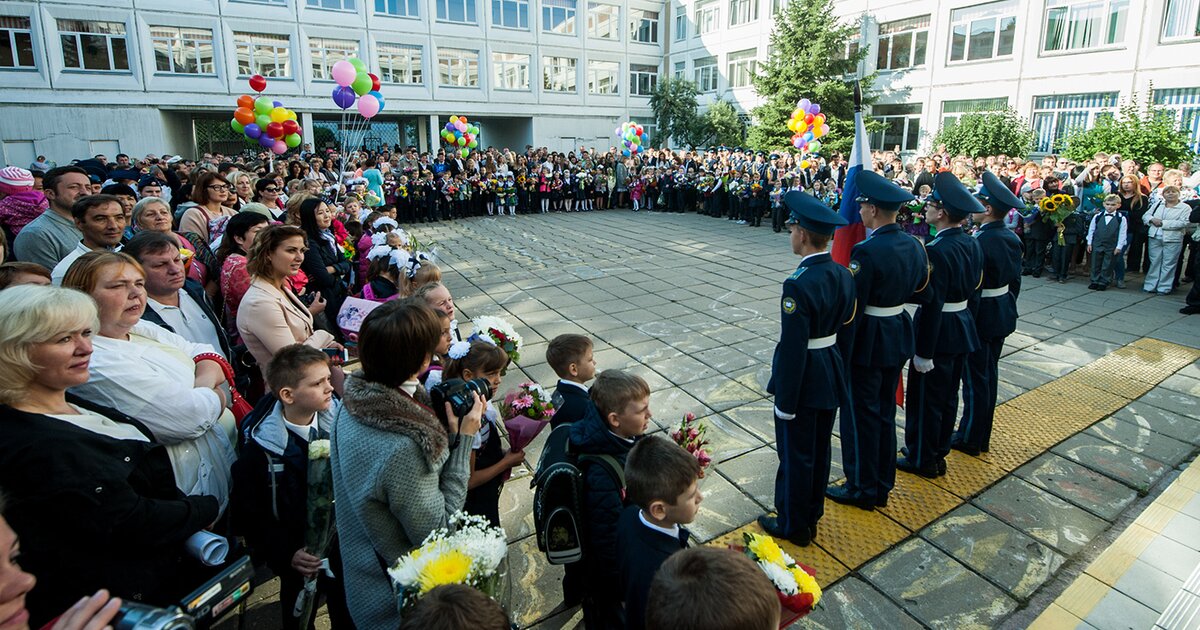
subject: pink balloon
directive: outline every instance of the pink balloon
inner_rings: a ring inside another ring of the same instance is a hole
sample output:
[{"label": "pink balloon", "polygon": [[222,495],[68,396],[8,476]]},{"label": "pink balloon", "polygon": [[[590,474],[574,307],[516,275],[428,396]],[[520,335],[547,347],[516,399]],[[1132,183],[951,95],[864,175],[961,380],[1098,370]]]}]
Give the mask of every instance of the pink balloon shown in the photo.
[{"label": "pink balloon", "polygon": [[353,83],[357,76],[357,69],[348,61],[344,60],[340,60],[333,65],[331,72],[333,78],[336,83],[341,86],[349,86]]},{"label": "pink balloon", "polygon": [[277,140],[272,146],[272,151],[276,154],[282,155],[284,153],[288,150],[286,143],[282,140]]},{"label": "pink balloon", "polygon": [[364,118],[368,119],[372,118],[380,112],[380,104],[376,97],[366,94],[358,98],[358,111]]}]

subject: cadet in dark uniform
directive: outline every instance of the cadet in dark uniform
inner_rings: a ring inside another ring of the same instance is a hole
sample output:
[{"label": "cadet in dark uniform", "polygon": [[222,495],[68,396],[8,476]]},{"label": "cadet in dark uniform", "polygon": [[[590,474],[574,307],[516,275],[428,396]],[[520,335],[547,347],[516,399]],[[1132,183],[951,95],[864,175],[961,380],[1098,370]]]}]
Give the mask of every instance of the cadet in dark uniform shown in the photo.
[{"label": "cadet in dark uniform", "polygon": [[982,223],[975,236],[984,256],[983,277],[980,290],[975,293],[971,301],[980,347],[968,356],[963,381],[963,395],[964,409],[958,432],[952,438],[951,447],[972,455],[988,451],[997,394],[998,365],[1005,338],[1015,330],[1018,315],[1016,301],[1021,287],[1022,249],[1020,238],[1005,225],[1003,220],[1010,209],[1023,207],[1023,203],[991,171],[985,171],[982,178],[982,187],[977,196],[988,212],[978,218]]},{"label": "cadet in dark uniform", "polygon": [[776,477],[775,498],[778,517],[762,516],[757,520],[767,533],[806,547],[815,536],[817,523],[823,514],[824,491],[829,478],[832,428],[836,410],[849,400],[842,360],[836,343],[838,330],[855,316],[854,284],[849,271],[833,261],[826,249],[835,228],[848,222],[811,196],[795,190],[784,195],[782,202],[789,208],[792,251],[802,256],[798,269],[783,284],[781,307],[781,337],[774,354],[772,373],[767,391],[775,396],[775,429],[780,465]]},{"label": "cadet in dark uniform", "polygon": [[897,462],[897,468],[927,477],[934,477],[945,473],[944,457],[948,454],[958,406],[958,388],[961,381],[966,355],[978,348],[979,342],[968,303],[980,285],[983,263],[983,255],[978,243],[963,232],[961,225],[968,215],[983,212],[982,205],[952,173],[942,172],[935,175],[935,186],[926,206],[925,219],[937,229],[936,238],[926,246],[931,271],[927,288],[917,295],[918,310],[915,317],[915,354],[909,374],[906,409],[905,456]]},{"label": "cadet in dark uniform", "polygon": [[859,312],[857,317],[839,333],[839,347],[846,364],[852,403],[841,409],[840,435],[846,482],[844,486],[831,486],[825,493],[831,500],[869,510],[886,505],[889,492],[894,487],[896,456],[896,392],[902,369],[914,354],[914,335],[912,319],[903,306],[926,286],[930,276],[923,242],[904,232],[895,221],[901,205],[914,199],[912,194],[872,171],[859,171],[856,176],[862,220],[871,235],[852,249],[849,270],[854,278]]}]

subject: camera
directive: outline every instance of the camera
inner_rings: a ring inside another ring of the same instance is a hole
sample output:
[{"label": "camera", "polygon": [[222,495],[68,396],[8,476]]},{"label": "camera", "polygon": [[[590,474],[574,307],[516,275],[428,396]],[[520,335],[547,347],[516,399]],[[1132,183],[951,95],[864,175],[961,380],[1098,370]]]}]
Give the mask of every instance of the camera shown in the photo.
[{"label": "camera", "polygon": [[158,607],[134,601],[122,600],[122,604],[110,627],[116,630],[194,630],[211,628],[222,616],[231,611],[251,593],[254,569],[249,556],[244,556],[222,570],[174,606]]},{"label": "camera", "polygon": [[114,630],[194,630],[196,627],[194,619],[177,607],[159,608],[132,601],[123,601],[118,613],[111,626]]},{"label": "camera", "polygon": [[452,379],[439,383],[429,391],[433,409],[442,422],[447,422],[445,403],[449,402],[455,416],[461,418],[468,414],[474,406],[474,399],[471,392],[477,392],[485,400],[490,399],[493,394],[488,380],[481,378],[466,381],[459,379]]}]

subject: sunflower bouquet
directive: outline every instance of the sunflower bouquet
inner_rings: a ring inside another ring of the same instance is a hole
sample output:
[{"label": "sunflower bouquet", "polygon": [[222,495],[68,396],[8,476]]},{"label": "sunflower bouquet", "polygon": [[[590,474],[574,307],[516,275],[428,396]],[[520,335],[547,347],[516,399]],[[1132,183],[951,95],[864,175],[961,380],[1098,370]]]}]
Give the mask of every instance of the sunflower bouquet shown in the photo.
[{"label": "sunflower bouquet", "polygon": [[460,511],[450,516],[449,527],[435,530],[428,535],[421,545],[396,561],[387,571],[397,590],[402,610],[410,609],[423,596],[438,586],[453,584],[462,584],[476,589],[497,600],[501,599],[504,573],[502,566],[507,554],[506,536],[501,528],[491,526],[485,518],[466,514]]},{"label": "sunflower bouquet", "polygon": [[1058,244],[1065,245],[1063,221],[1074,212],[1075,206],[1072,196],[1061,193],[1042,198],[1038,203],[1038,208],[1045,220],[1049,220],[1056,225]]},{"label": "sunflower bouquet", "polygon": [[780,547],[776,541],[770,536],[745,532],[743,536],[744,540],[744,553],[759,566],[769,578],[776,589],[781,605],[801,617],[809,613],[820,602],[822,591],[815,578],[815,569],[798,563]]}]

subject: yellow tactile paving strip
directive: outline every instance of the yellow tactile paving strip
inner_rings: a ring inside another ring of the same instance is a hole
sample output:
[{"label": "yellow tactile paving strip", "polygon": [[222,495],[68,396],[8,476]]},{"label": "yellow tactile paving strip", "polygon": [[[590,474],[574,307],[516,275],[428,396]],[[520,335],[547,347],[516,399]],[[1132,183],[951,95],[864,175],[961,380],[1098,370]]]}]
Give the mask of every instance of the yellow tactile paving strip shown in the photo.
[{"label": "yellow tactile paving strip", "polygon": [[[887,509],[868,511],[827,501],[816,543],[806,548],[786,547],[798,561],[817,568],[817,579],[826,587],[908,537],[925,525],[946,514],[1055,445],[1124,407],[1176,372],[1200,358],[1200,350],[1144,337],[1046,384],[1022,394],[996,407],[992,451],[975,458],[953,450],[947,459],[947,475],[932,480],[900,472]],[[1094,584],[1084,582],[1074,589],[1069,608],[1061,602],[1046,611],[1047,620],[1056,615],[1080,619],[1079,611],[1091,609],[1106,590],[1096,594],[1105,583],[1089,575]],[[1144,529],[1158,532],[1174,512],[1157,502],[1138,519]],[[741,544],[743,531],[763,532],[755,522],[710,542],[714,545]],[[1193,464],[1188,482],[1200,487],[1200,468]],[[1121,558],[1120,551],[1113,551],[1110,558]]]}]

